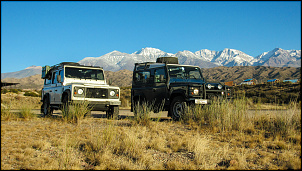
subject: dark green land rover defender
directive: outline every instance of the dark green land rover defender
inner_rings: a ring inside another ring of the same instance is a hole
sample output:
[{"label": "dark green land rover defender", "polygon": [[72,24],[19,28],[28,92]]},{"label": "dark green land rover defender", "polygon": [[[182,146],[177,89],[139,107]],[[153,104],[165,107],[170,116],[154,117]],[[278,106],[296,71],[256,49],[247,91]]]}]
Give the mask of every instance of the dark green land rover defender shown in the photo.
[{"label": "dark green land rover defender", "polygon": [[144,104],[151,105],[154,112],[159,112],[159,110],[168,111],[168,116],[175,120],[179,120],[183,113],[187,105],[206,105],[216,98],[213,97],[232,99],[232,88],[221,83],[212,83],[206,82],[198,66],[184,65],[178,64],[178,57],[159,57],[156,62],[135,63],[133,75],[131,94],[131,111],[135,113],[139,105]]}]

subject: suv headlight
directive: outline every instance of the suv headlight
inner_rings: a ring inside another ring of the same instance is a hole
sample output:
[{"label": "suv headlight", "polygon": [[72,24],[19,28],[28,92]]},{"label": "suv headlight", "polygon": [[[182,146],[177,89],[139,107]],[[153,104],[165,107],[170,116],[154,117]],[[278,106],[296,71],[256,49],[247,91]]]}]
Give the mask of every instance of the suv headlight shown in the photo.
[{"label": "suv headlight", "polygon": [[213,87],[211,84],[207,84],[207,88],[210,89]]},{"label": "suv headlight", "polygon": [[77,91],[79,95],[82,95],[84,91],[81,87],[80,89],[77,90],[79,91]]},{"label": "suv headlight", "polygon": [[80,97],[83,97],[85,94],[85,88],[83,87],[74,87],[74,94],[73,92],[74,96]]},{"label": "suv headlight", "polygon": [[115,91],[111,90],[110,92],[110,96],[113,96],[111,97],[115,96]]},{"label": "suv headlight", "polygon": [[198,95],[199,94],[199,90],[198,89],[194,89],[193,91],[194,95]]},{"label": "suv headlight", "polygon": [[189,87],[189,94],[192,95],[199,95],[199,87]]},{"label": "suv headlight", "polygon": [[109,92],[109,98],[119,98],[119,89],[110,89]]},{"label": "suv headlight", "polygon": [[219,91],[221,88],[222,90],[222,85],[220,83],[218,86]]}]

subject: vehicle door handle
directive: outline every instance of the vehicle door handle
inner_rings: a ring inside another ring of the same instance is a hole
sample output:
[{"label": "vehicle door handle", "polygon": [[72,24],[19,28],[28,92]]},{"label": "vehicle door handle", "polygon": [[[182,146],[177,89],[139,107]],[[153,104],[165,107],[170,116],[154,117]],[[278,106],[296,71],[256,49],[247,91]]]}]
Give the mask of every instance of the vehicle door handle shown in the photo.
[{"label": "vehicle door handle", "polygon": [[50,92],[52,92],[51,90]]},{"label": "vehicle door handle", "polygon": [[55,91],[57,91],[56,89]]}]

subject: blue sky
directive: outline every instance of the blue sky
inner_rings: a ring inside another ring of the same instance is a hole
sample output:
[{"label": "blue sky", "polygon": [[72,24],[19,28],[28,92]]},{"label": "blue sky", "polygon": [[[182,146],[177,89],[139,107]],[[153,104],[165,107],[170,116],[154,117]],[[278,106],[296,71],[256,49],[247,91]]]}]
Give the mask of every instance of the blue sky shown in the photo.
[{"label": "blue sky", "polygon": [[32,65],[40,66],[56,64],[69,61],[77,62],[86,57],[98,57],[115,50],[127,53],[132,53],[146,47],[153,47],[169,53],[175,53],[179,51],[188,50],[194,53],[199,50],[206,49],[220,51],[226,48],[236,49],[254,57],[264,52],[270,51],[277,47],[287,50],[301,50],[301,1],[295,1],[164,1],[1,1],[1,73],[14,72],[22,70]]}]

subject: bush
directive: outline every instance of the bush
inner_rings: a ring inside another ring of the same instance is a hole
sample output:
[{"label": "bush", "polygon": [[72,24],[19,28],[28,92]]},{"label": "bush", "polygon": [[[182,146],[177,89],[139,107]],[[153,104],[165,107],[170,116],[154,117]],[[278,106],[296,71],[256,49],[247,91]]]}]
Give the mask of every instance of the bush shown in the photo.
[{"label": "bush", "polygon": [[16,115],[11,112],[10,111],[10,106],[2,106],[1,104],[1,120],[10,120],[16,118]]},{"label": "bush", "polygon": [[24,95],[25,96],[39,97],[40,97],[40,95],[34,92],[28,91],[26,91]]},{"label": "bush", "polygon": [[134,112],[134,121],[138,124],[144,125],[145,126],[150,124],[150,114],[153,109],[152,106],[145,102],[144,101],[141,105],[141,103],[135,104],[136,106],[134,109],[133,114]]},{"label": "bush", "polygon": [[7,94],[5,93],[10,92],[6,89],[1,89],[1,94]]},{"label": "bush", "polygon": [[85,102],[71,104],[68,106],[68,110],[65,110],[63,106],[62,112],[63,118],[66,122],[74,123],[78,123],[79,124],[82,119],[88,114],[91,112],[91,108],[88,106],[88,102],[87,101],[83,101]]},{"label": "bush", "polygon": [[21,107],[20,117],[26,119],[26,120],[31,119],[37,116],[32,112],[33,106],[29,104],[23,104]]},{"label": "bush", "polygon": [[11,89],[8,91],[14,93],[19,94],[17,93],[21,92],[21,89]]}]

